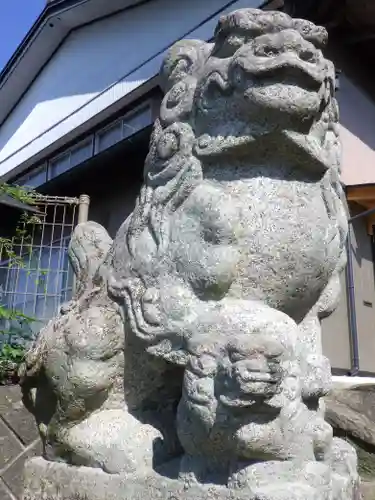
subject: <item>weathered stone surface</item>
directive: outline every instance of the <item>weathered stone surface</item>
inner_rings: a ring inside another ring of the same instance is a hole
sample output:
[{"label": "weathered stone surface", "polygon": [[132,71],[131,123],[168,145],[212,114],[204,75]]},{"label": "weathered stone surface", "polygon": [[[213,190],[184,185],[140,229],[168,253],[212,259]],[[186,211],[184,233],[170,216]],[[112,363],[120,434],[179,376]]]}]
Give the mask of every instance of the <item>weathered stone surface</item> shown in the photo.
[{"label": "weathered stone surface", "polygon": [[[320,50],[327,36],[324,29],[281,13],[242,9],[220,18],[213,43],[191,40],[178,42],[168,52],[160,73],[165,93],[145,164],[144,182],[133,212],[120,228],[113,243],[104,229],[92,222],[77,226],[69,249],[77,280],[77,293],[72,302],[63,307],[60,315],[44,328],[28,354],[21,375],[26,404],[35,415],[44,444],[44,457],[77,467],[33,462],[29,465],[43,472],[43,480],[28,482],[26,498],[80,496],[124,498],[193,498],[307,499],[348,500],[358,497],[357,457],[351,445],[333,438],[331,426],[324,421],[324,396],[331,387],[330,365],[322,354],[320,319],[334,310],[339,293],[339,275],[345,265],[346,213],[340,181],[340,145],[338,135],[338,109],[334,94],[335,70]],[[154,470],[168,475],[173,458],[178,464],[175,480],[164,480]],[[64,489],[68,474],[82,478],[74,491]],[[42,481],[54,475],[44,496]],[[107,488],[93,488],[94,479]]]},{"label": "weathered stone surface", "polygon": [[336,435],[343,437],[355,447],[358,455],[358,465],[361,476],[365,478],[375,478],[375,386],[367,384],[361,386],[344,389],[337,389],[333,390],[325,397],[326,409],[326,420],[332,425]]},{"label": "weathered stone surface", "polygon": [[21,391],[19,386],[9,386],[0,386],[0,415],[7,425],[12,428],[25,446],[27,446],[37,439],[39,436],[38,430],[34,420],[23,404]]},{"label": "weathered stone surface", "polygon": [[375,386],[368,384],[346,389],[340,389],[332,390],[325,399],[326,403],[326,420],[335,428],[345,432],[349,435],[375,447]]}]

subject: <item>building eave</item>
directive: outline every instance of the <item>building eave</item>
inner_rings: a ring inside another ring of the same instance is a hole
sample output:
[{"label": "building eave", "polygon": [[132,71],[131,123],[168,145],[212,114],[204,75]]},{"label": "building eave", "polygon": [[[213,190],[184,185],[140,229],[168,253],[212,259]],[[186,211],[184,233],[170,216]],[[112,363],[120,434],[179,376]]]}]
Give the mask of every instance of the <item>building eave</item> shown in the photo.
[{"label": "building eave", "polygon": [[34,80],[53,55],[65,38],[71,31],[84,25],[151,0],[113,0],[106,2],[99,0],[54,0],[49,2],[22,41],[7,64],[0,73],[0,88],[2,104],[0,108],[0,126],[28,89]]},{"label": "building eave", "polygon": [[368,183],[366,184],[347,186],[346,189],[346,194],[348,202],[354,202],[358,205],[362,207],[365,212],[363,215],[366,222],[367,227],[367,231],[369,235],[374,235],[375,217],[375,183]]}]

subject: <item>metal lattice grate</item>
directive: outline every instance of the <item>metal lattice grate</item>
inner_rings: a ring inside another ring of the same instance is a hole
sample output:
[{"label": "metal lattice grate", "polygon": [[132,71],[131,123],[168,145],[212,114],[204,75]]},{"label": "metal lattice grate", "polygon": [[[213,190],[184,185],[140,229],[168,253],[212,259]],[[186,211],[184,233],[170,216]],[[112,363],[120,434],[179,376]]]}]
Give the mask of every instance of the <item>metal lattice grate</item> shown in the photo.
[{"label": "metal lattice grate", "polygon": [[[2,319],[1,330],[10,332],[6,341],[26,341],[32,338],[49,319],[56,315],[61,305],[72,297],[73,285],[73,273],[69,262],[67,250],[72,233],[78,221],[78,208],[80,202],[78,198],[56,197],[35,194],[35,203],[39,213],[30,217],[24,217],[12,238],[13,254],[0,262],[0,303],[8,309],[34,319],[35,321],[23,321],[10,325],[8,319]],[[1,248],[2,259],[6,252]]]}]

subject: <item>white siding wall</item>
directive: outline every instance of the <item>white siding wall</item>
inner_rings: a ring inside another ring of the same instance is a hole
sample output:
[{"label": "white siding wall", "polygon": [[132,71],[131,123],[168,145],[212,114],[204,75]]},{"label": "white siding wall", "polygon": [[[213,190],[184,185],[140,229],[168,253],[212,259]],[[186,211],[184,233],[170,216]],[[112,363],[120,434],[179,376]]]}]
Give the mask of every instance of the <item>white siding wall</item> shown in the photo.
[{"label": "white siding wall", "polygon": [[340,89],[337,95],[340,108],[341,136],[343,148],[342,173],[342,178],[345,184],[348,185],[375,183],[375,105],[373,101],[345,75],[340,75]]},{"label": "white siding wall", "polygon": [[[228,4],[228,0],[190,0],[186,2],[171,0],[157,0],[86,26],[70,34],[34,82],[28,91],[0,129],[0,175],[7,173],[80,125],[157,74],[162,58],[162,53],[171,43],[182,37],[207,39],[211,37],[219,15],[195,29],[201,23]],[[239,0],[222,12],[230,11],[236,8],[259,6],[261,0]]]}]

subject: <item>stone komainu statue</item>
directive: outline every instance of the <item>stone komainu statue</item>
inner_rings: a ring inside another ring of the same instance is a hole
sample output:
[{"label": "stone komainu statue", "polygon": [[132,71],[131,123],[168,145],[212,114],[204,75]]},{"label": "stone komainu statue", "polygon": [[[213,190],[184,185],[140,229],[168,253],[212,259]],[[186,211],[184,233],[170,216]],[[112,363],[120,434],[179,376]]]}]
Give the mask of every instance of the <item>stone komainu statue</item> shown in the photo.
[{"label": "stone komainu statue", "polygon": [[99,468],[111,474],[170,475],[177,470],[174,483],[184,485],[185,496],[190,488],[214,488],[216,497],[288,499],[293,498],[348,500],[357,496],[356,454],[347,443],[332,437],[332,429],[324,420],[324,406],[320,398],[330,390],[330,364],[321,352],[320,319],[333,311],[339,295],[339,275],[345,264],[346,212],[340,181],[340,149],[334,66],[321,53],[327,37],[325,29],[282,13],[243,9],[220,18],[213,43],[191,40],[178,42],[167,52],[161,71],[161,81],[165,94],[153,131],[144,172],[144,182],[132,214],[123,224],[112,242],[102,227],[92,223],[78,225],[69,248],[77,276],[79,294],[43,329],[24,362],[22,384],[26,403],[37,419],[48,460]]}]

